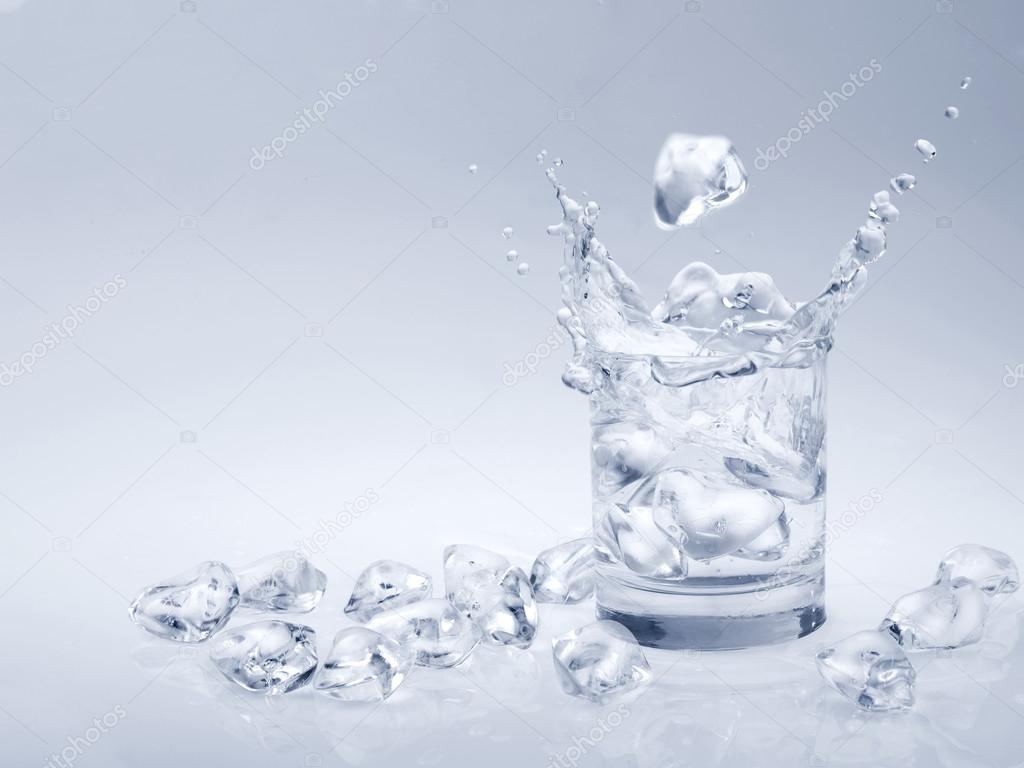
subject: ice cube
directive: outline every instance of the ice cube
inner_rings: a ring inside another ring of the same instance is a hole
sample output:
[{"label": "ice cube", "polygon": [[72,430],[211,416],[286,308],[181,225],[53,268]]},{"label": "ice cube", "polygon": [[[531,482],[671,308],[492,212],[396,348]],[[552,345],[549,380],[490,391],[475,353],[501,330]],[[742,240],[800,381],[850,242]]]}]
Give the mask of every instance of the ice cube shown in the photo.
[{"label": "ice cube", "polygon": [[595,533],[602,547],[611,553],[612,559],[622,563],[632,571],[641,575],[661,579],[684,579],[687,573],[687,565],[684,555],[681,529],[666,508],[632,503],[628,506],[623,504],[605,504],[600,507],[598,526]]},{"label": "ice cube", "polygon": [[738,155],[728,139],[717,136],[699,136],[677,133],[669,136],[662,147],[654,169],[654,211],[658,227],[669,230],[695,223],[707,212],[735,201],[746,189],[747,175]]},{"label": "ice cube", "polygon": [[737,478],[753,488],[766,490],[774,494],[803,503],[809,503],[819,498],[825,490],[825,471],[818,461],[802,463],[796,466],[766,468],[756,463],[735,457],[728,457],[723,460],[726,468]]},{"label": "ice cube", "polygon": [[394,608],[398,608],[431,596],[432,592],[432,580],[428,574],[398,561],[390,560],[379,560],[368,566],[358,578],[344,612],[357,621],[364,623],[378,613]]},{"label": "ice cube", "polygon": [[[653,480],[652,506],[667,509],[683,533],[683,549],[688,556],[698,560],[707,560],[729,554],[749,545],[781,519],[785,508],[781,500],[764,491],[723,486],[714,483],[708,478],[682,469],[672,469],[658,474]],[[643,495],[651,491],[649,485],[638,492]]]},{"label": "ice cube", "polygon": [[467,614],[481,606],[474,604],[478,592],[483,588],[493,587],[499,583],[510,566],[509,561],[502,555],[478,546],[465,544],[448,545],[444,551],[444,571],[446,596],[454,606]]},{"label": "ice cube", "polygon": [[781,559],[789,546],[790,528],[786,515],[782,514],[777,521],[751,542],[735,551],[734,555],[741,558],[760,561],[773,561]]},{"label": "ice cube", "polygon": [[866,629],[836,643],[835,647],[822,650],[816,656],[817,669],[830,686],[861,708],[872,711],[881,711],[907,709],[914,704],[914,684],[916,673],[903,649],[889,635]]},{"label": "ice cube", "polygon": [[561,687],[566,693],[601,703],[608,698],[637,688],[648,683],[651,677],[650,666],[634,636],[622,624],[602,619],[555,638],[552,642],[554,665]]},{"label": "ice cube", "polygon": [[162,638],[179,642],[191,643],[204,641],[225,625],[239,602],[239,591],[236,577],[226,564],[215,561],[206,561],[183,573],[146,588],[131,605],[130,617],[139,626]]},{"label": "ice cube", "polygon": [[310,612],[317,606],[325,591],[326,585],[326,574],[313,566],[302,553],[294,551],[283,551],[251,563],[237,571],[240,596],[240,606],[261,611],[299,613]]},{"label": "ice cube", "polygon": [[595,426],[593,432],[593,480],[595,488],[600,494],[609,494],[639,479],[653,470],[667,458],[672,451],[672,444],[652,427],[644,423],[621,422]]},{"label": "ice cube", "polygon": [[367,627],[395,641],[415,654],[415,663],[422,666],[439,667],[453,667],[464,661],[481,640],[479,630],[473,622],[446,600],[437,598],[427,598],[402,607],[377,614],[367,623]]},{"label": "ice cube", "polygon": [[1019,574],[1017,566],[1010,556],[998,550],[977,544],[963,544],[946,553],[940,563],[935,583],[954,582],[963,579],[973,582],[985,593],[991,596],[1015,592],[1019,586]]},{"label": "ice cube", "polygon": [[414,655],[394,641],[375,631],[362,627],[349,627],[341,631],[335,636],[331,650],[315,677],[313,686],[316,690],[338,699],[359,702],[378,702],[388,698],[403,681],[412,667]]},{"label": "ice cube", "polygon": [[496,583],[482,586],[474,592],[467,614],[480,630],[483,640],[492,644],[526,648],[531,645],[536,634],[539,620],[539,615],[529,579],[523,570],[517,567],[507,568]]},{"label": "ice cube", "polygon": [[273,695],[289,692],[308,684],[317,667],[316,634],[310,627],[277,620],[267,620],[239,627],[219,635],[210,651],[210,657],[217,669],[229,680],[250,691]]},{"label": "ice cube", "polygon": [[983,635],[989,604],[985,593],[970,581],[962,580],[953,582],[944,582],[904,595],[895,602],[878,630],[890,633],[905,649],[917,650],[958,648],[978,642]]},{"label": "ice cube", "polygon": [[537,557],[533,565],[530,578],[536,600],[541,602],[575,604],[593,595],[595,585],[593,566],[595,554],[594,544],[592,538],[581,538],[564,543],[543,551]]}]

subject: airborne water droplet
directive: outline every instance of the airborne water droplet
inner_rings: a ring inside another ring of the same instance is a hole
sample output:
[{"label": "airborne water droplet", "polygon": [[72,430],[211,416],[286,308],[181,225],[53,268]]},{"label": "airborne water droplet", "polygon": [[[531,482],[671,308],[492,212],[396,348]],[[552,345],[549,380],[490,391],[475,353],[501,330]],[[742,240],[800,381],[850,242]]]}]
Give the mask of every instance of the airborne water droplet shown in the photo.
[{"label": "airborne water droplet", "polygon": [[536,156],[536,160],[538,164],[543,164],[546,159],[548,153],[546,149],[542,149]]},{"label": "airborne water droplet", "polygon": [[966,90],[970,85],[973,79],[969,76],[965,76],[961,81],[960,88]]},{"label": "airborne water droplet", "polygon": [[553,166],[560,167],[564,165],[564,161],[560,158],[556,158],[553,162]]},{"label": "airborne water droplet", "polygon": [[950,119],[954,119],[958,118],[959,114],[959,109],[954,106],[948,106],[944,112],[945,116]]},{"label": "airborne water droplet", "polygon": [[529,271],[530,268],[528,263],[522,261],[517,267],[517,273],[522,276],[526,275]]},{"label": "airborne water droplet", "polygon": [[502,234],[505,239],[511,239],[514,233],[514,229],[509,226],[502,229]]},{"label": "airborne water droplet", "polygon": [[916,183],[916,179],[912,174],[906,173],[901,173],[894,177],[890,181],[890,188],[894,191],[901,195],[915,187]]},{"label": "airborne water droplet", "polygon": [[926,163],[935,157],[937,153],[936,149],[932,143],[926,139],[921,138],[916,141],[914,146],[921,155]]},{"label": "airborne water droplet", "polygon": [[518,256],[518,252],[513,249],[507,252],[506,257],[507,261],[512,262],[516,260]]}]

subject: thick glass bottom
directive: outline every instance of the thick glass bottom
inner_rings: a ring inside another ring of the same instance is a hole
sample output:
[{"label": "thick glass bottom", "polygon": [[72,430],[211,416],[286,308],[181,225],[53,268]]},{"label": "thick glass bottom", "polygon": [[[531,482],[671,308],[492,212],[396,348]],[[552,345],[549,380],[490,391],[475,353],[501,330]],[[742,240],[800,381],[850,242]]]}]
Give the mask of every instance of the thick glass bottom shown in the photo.
[{"label": "thick glass bottom", "polygon": [[597,613],[599,618],[617,621],[627,627],[642,645],[656,648],[716,650],[738,649],[783,642],[806,636],[825,622],[823,570],[814,574],[781,584],[766,582],[753,585],[718,585],[703,587],[689,586],[686,591],[664,591],[652,582],[650,590],[632,583],[626,584],[607,574],[599,575],[597,585]]}]

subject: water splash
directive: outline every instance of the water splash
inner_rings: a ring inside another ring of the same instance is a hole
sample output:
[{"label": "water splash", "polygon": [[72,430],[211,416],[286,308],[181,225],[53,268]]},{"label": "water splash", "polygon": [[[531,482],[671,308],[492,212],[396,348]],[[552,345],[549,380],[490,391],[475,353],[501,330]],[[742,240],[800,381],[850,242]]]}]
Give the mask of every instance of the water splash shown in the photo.
[{"label": "water splash", "polygon": [[915,149],[923,156],[923,162],[927,163],[936,156],[937,150],[931,142],[924,138],[920,138],[914,143]]},{"label": "water splash", "polygon": [[972,79],[970,76],[965,76],[960,83],[960,88],[965,91],[971,85]]},{"label": "water splash", "polygon": [[944,112],[945,117],[951,119],[955,119],[959,117],[960,112],[958,108],[954,106],[947,106]]},{"label": "water splash", "polygon": [[514,229],[510,226],[506,226],[502,231],[502,236],[506,239],[511,239],[514,234]]}]

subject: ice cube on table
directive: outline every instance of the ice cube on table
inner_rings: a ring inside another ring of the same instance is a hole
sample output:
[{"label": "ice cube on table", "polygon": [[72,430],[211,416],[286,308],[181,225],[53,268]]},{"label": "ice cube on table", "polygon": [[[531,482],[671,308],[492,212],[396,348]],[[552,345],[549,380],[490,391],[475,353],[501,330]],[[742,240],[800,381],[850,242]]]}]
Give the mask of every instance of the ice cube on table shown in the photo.
[{"label": "ice cube on table", "polygon": [[496,583],[483,586],[474,592],[467,615],[478,627],[485,642],[497,645],[508,645],[520,648],[528,648],[535,638],[539,621],[539,614],[529,578],[521,568],[511,567],[504,572]]},{"label": "ice cube on table", "polygon": [[914,686],[916,674],[905,652],[891,636],[881,632],[868,630],[859,632],[836,643],[834,647],[822,650],[816,656],[817,669],[826,682],[846,698],[865,710],[874,711],[900,710],[910,708],[914,702]]},{"label": "ice cube on table", "polygon": [[572,604],[580,602],[593,594],[595,586],[594,569],[595,550],[593,540],[589,537],[569,541],[541,552],[537,557],[533,565],[530,578],[535,599],[540,602]]},{"label": "ice cube on table", "polygon": [[552,644],[554,665],[561,687],[566,693],[600,703],[609,698],[635,689],[648,683],[651,678],[650,665],[632,633],[622,625],[614,621],[600,620],[553,639]]},{"label": "ice cube on table", "polygon": [[192,643],[205,641],[226,624],[239,602],[239,591],[236,577],[228,566],[218,561],[206,561],[185,572],[144,589],[130,607],[130,618],[140,627],[161,638],[179,642]]},{"label": "ice cube on table", "polygon": [[504,574],[511,566],[508,560],[503,556],[485,548],[466,544],[448,545],[444,551],[443,559],[446,597],[455,607],[464,612],[470,612],[474,607],[474,599],[481,588],[494,586],[499,583]]},{"label": "ice cube on table", "polygon": [[654,428],[644,423],[619,422],[594,427],[592,451],[595,490],[603,494],[610,494],[641,478],[655,469],[672,453],[672,444]]},{"label": "ice cube on table", "polygon": [[619,504],[602,504],[595,536],[599,542],[599,553],[605,557],[603,550],[607,550],[614,561],[620,562],[632,571],[641,575],[660,579],[673,580],[685,578],[687,571],[687,565],[684,555],[681,529],[666,508],[647,506],[638,503],[629,505]]},{"label": "ice cube on table", "polygon": [[437,667],[451,667],[462,663],[480,642],[480,632],[476,625],[463,613],[446,600],[438,598],[427,598],[402,607],[385,611],[376,615],[367,623],[367,627],[391,639],[415,654],[415,663],[422,666]]},{"label": "ice cube on table", "polygon": [[350,627],[342,630],[335,636],[332,647],[313,680],[314,689],[337,699],[355,702],[377,702],[387,699],[404,680],[413,665],[414,654],[389,638],[365,627]]},{"label": "ice cube on table", "polygon": [[309,683],[317,667],[316,633],[310,627],[277,620],[268,620],[235,628],[217,636],[210,651],[210,657],[216,668],[229,680],[249,691],[272,695],[277,695],[297,689]]},{"label": "ice cube on table", "polygon": [[313,566],[302,553],[295,551],[282,551],[251,563],[237,570],[240,596],[240,607],[271,612],[305,613],[315,609],[326,590],[326,574]]},{"label": "ice cube on table", "polygon": [[989,547],[975,544],[964,544],[952,549],[943,556],[938,569],[935,583],[952,582],[967,580],[972,582],[988,595],[992,596],[1009,594],[1016,591],[1019,587],[1020,580],[1017,566],[1011,557],[1005,553]]},{"label": "ice cube on table", "polygon": [[725,486],[713,483],[707,477],[681,469],[672,469],[659,473],[653,480],[653,484],[640,489],[640,495],[652,494],[652,506],[658,509],[666,509],[681,529],[684,536],[682,546],[688,556],[698,560],[708,560],[735,552],[753,542],[781,519],[785,509],[781,500],[765,491]]},{"label": "ice cube on table", "polygon": [[912,650],[951,649],[976,643],[982,638],[990,605],[985,593],[971,582],[963,580],[954,582],[943,582],[902,596],[894,604],[878,629],[888,633],[905,648]]},{"label": "ice cube on table", "polygon": [[746,190],[747,174],[737,153],[728,139],[717,136],[703,136],[675,133],[667,138],[659,154],[654,171],[654,209],[657,225],[663,229],[669,230],[695,223],[709,210],[731,203]]},{"label": "ice cube on table", "polygon": [[428,574],[398,561],[390,560],[379,560],[368,566],[358,578],[344,612],[359,622],[366,622],[375,615],[383,611],[404,606],[432,596],[432,579]]}]

